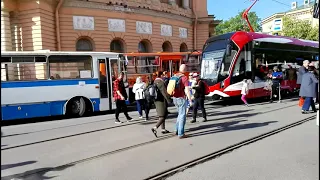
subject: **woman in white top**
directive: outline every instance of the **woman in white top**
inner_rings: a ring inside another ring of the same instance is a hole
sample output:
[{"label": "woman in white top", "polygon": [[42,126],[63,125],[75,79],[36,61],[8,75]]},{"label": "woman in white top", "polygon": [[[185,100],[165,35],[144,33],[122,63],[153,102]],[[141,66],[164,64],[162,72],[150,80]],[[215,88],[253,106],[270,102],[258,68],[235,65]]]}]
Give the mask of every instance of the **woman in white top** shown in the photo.
[{"label": "woman in white top", "polygon": [[[142,115],[142,110],[145,110],[143,111],[147,112],[145,108],[145,104],[144,89],[146,88],[146,84],[142,81],[141,77],[137,77],[136,82],[133,86],[133,88],[132,90],[135,95],[135,99],[137,104],[137,110],[139,114],[139,118],[143,118]],[[148,118],[148,114],[146,113],[146,118]]]},{"label": "woman in white top", "polygon": [[[193,95],[195,91],[195,90],[191,88],[196,85],[196,82],[193,77],[194,74],[198,74],[196,73],[191,72],[190,74],[189,72],[189,84],[190,92],[192,100],[192,102],[194,98]],[[188,115],[189,111],[191,107],[190,108],[189,100],[187,104],[186,115]]]},{"label": "woman in white top", "polygon": [[241,96],[242,94],[241,99],[245,104],[247,107],[248,105],[248,104],[246,100],[246,95],[248,94],[249,90],[249,86],[250,80],[244,79],[243,82],[242,90],[241,91]]}]

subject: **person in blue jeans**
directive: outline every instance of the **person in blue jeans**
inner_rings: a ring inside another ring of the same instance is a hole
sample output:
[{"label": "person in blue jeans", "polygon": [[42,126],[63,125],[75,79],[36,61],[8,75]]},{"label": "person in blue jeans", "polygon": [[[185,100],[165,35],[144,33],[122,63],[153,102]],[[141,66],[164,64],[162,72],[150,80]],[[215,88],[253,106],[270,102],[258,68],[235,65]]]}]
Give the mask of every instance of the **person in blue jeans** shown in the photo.
[{"label": "person in blue jeans", "polygon": [[316,84],[318,83],[318,79],[315,76],[313,72],[314,72],[314,68],[313,66],[309,66],[308,68],[308,72],[304,74],[302,78],[299,96],[305,98],[304,103],[302,107],[302,113],[304,114],[309,113],[309,110],[310,106],[315,113],[316,111],[316,109],[315,104],[313,98],[317,97],[316,96]]},{"label": "person in blue jeans", "polygon": [[[174,75],[180,77],[179,84],[176,88],[173,95],[173,101],[178,110],[178,115],[176,123],[176,134],[180,139],[188,137],[185,133],[184,131],[186,120],[186,114],[187,104],[188,100],[189,102],[192,107],[192,102],[190,93],[190,89],[188,84],[188,78],[182,73],[185,73],[186,68],[186,64],[182,64],[179,69],[179,73],[178,73]],[[187,100],[186,98],[187,96]]]}]

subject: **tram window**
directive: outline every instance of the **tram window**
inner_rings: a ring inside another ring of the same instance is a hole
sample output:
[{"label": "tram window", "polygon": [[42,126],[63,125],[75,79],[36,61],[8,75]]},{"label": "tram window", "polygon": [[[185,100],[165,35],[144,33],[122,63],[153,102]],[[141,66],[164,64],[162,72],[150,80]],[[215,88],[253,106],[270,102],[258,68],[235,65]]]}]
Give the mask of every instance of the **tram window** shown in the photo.
[{"label": "tram window", "polygon": [[236,61],[234,68],[232,72],[232,76],[231,83],[232,84],[239,82],[241,82],[245,77],[246,79],[246,62],[245,58],[246,60],[245,54],[246,56],[244,49],[242,49],[239,55],[237,60]]},{"label": "tram window", "polygon": [[[57,80],[58,79],[68,79],[87,78],[91,78],[92,76],[92,60],[91,56],[61,56],[55,55],[53,56],[49,56],[50,74],[51,79]],[[81,71],[86,72],[84,77],[81,77]]]},{"label": "tram window", "polygon": [[172,65],[172,71],[173,73],[179,71],[179,62],[174,62],[173,60]]},{"label": "tram window", "polygon": [[126,57],[128,58],[128,62],[127,67],[128,74],[135,74],[137,71],[135,67],[135,57],[131,56]]},{"label": "tram window", "polygon": [[221,64],[220,71],[219,81],[223,80],[227,77],[229,76],[229,72],[231,65],[231,63],[236,54],[237,54],[238,50],[237,46],[233,45],[232,48],[231,55],[229,56],[225,56],[224,59]]},{"label": "tram window", "polygon": [[150,66],[150,70],[148,70],[152,73],[158,71],[159,64],[158,63],[158,59],[157,61],[156,57],[148,57],[148,62]]}]

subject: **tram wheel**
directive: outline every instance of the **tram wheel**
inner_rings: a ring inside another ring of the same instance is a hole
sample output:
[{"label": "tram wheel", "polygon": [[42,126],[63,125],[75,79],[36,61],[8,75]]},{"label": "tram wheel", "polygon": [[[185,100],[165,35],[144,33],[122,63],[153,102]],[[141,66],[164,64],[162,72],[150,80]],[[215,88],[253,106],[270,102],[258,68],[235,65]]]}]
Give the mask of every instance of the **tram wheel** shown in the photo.
[{"label": "tram wheel", "polygon": [[67,114],[73,117],[79,117],[83,116],[86,110],[86,104],[83,98],[81,97],[77,97],[79,98],[75,98],[71,100],[70,101],[67,106]]}]

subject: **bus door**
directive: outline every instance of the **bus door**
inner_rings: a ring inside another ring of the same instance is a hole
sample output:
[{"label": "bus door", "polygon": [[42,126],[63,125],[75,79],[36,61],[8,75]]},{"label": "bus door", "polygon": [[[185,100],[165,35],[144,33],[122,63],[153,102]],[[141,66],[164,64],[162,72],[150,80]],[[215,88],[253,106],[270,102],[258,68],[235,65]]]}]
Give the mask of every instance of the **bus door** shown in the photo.
[{"label": "bus door", "polygon": [[99,107],[100,111],[112,110],[112,81],[110,71],[110,63],[108,58],[99,58],[98,61],[99,65],[98,66],[100,72],[99,73],[99,80],[100,98],[100,102]]},{"label": "bus door", "polygon": [[[127,65],[128,63],[128,57],[126,56],[120,56],[119,59],[113,59],[109,62],[116,64],[114,63],[118,63],[118,72],[123,72],[124,74],[123,80],[127,95],[127,97],[126,104],[129,105],[130,103],[130,99],[129,101],[130,97],[129,90],[128,73]],[[116,78],[119,76],[115,76]],[[115,105],[114,103],[114,107],[115,109]]]}]

